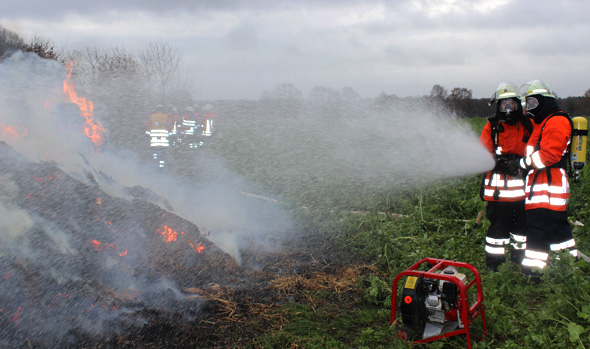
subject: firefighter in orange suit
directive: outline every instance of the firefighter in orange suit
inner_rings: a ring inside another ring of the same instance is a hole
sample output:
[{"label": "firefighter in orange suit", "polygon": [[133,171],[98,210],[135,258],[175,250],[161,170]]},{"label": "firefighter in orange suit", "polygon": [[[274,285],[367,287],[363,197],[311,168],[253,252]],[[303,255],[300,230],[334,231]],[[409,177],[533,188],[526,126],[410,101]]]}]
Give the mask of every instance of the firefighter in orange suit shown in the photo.
[{"label": "firefighter in orange suit", "polygon": [[153,160],[157,162],[159,168],[165,168],[165,155],[170,144],[169,135],[170,137],[170,127],[168,115],[163,112],[163,106],[158,105],[150,115],[147,122],[146,133],[150,140],[150,146],[152,153]]},{"label": "firefighter in orange suit", "polygon": [[185,113],[180,122],[180,131],[182,142],[186,144],[188,148],[193,149],[198,147],[197,137],[198,127],[198,115],[194,113],[194,108],[189,106],[185,109]]},{"label": "firefighter in orange suit", "polygon": [[506,164],[509,160],[518,159],[525,155],[525,147],[532,128],[530,121],[523,114],[522,105],[517,86],[511,83],[500,83],[488,105],[496,104],[496,113],[490,117],[481,134],[480,141],[494,156],[497,165],[491,171],[487,172],[481,187],[481,195],[483,200],[487,201],[487,209],[486,214],[491,224],[486,234],[485,253],[487,267],[491,270],[496,270],[498,266],[506,260],[506,246],[512,245],[511,259],[517,263],[521,262],[526,241],[525,228],[525,200],[524,175],[511,176],[506,171]]},{"label": "firefighter in orange suit", "polygon": [[170,135],[170,145],[174,147],[177,143],[179,138],[180,128],[181,123],[180,118],[178,114],[178,109],[174,106],[169,105],[167,108],[168,112],[168,127]]},{"label": "firefighter in orange suit", "polygon": [[577,256],[577,251],[571,228],[568,222],[566,210],[570,195],[570,188],[566,171],[567,153],[571,139],[572,127],[571,120],[567,114],[562,112],[556,101],[555,94],[547,84],[539,80],[533,80],[521,87],[521,95],[526,98],[526,110],[533,122],[533,131],[526,148],[526,156],[519,159],[510,161],[507,165],[509,171],[523,171],[527,173],[525,189],[526,228],[527,242],[524,258],[522,262],[523,271],[528,274],[536,274],[536,268],[544,268],[548,261],[549,253],[564,250],[569,251],[572,255]]},{"label": "firefighter in orange suit", "polygon": [[201,123],[202,136],[208,137],[212,136],[215,130],[215,124],[216,118],[214,108],[211,104],[207,104],[201,109],[202,115],[202,125]]}]

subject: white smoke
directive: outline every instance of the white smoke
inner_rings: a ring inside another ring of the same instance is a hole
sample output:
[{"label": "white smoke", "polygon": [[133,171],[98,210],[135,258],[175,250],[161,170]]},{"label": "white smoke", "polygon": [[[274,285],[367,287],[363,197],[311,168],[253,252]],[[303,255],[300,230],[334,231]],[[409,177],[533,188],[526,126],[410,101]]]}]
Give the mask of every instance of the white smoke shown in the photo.
[{"label": "white smoke", "polygon": [[[268,237],[279,237],[293,229],[291,217],[277,204],[243,195],[248,186],[245,180],[228,169],[223,160],[205,152],[200,153],[189,166],[201,171],[198,182],[189,176],[180,178],[158,170],[154,164],[144,164],[128,152],[111,148],[98,151],[80,129],[80,115],[67,108],[69,102],[61,88],[68,71],[62,64],[30,54],[17,53],[0,63],[0,140],[10,145],[17,154],[34,163],[52,163],[68,175],[87,185],[129,202],[139,197],[194,223],[216,245],[239,260],[244,241],[264,240]],[[446,112],[433,107],[409,102],[400,102],[392,109],[382,110],[373,106],[340,113],[338,119],[326,118],[308,111],[297,117],[282,120],[262,132],[261,137],[247,137],[243,145],[245,162],[260,161],[267,168],[274,166],[277,176],[287,175],[300,179],[300,183],[290,183],[286,176],[284,185],[306,185],[320,178],[335,178],[385,190],[391,189],[390,185],[430,182],[440,179],[482,172],[493,166],[493,161],[471,130]],[[75,243],[76,237],[45,218],[39,217],[12,202],[18,192],[17,179],[0,174],[0,257],[46,272],[42,275],[63,284],[73,280],[84,280],[85,271],[68,261],[68,257],[84,254]],[[104,274],[113,289],[133,292],[149,284],[154,290],[141,300],[147,304],[157,304],[159,293],[171,291],[173,300],[183,296],[171,281],[163,277],[157,280],[143,280],[134,275],[133,266],[106,256],[94,272]],[[125,233],[118,236],[120,245],[137,245],[135,251],[129,251],[128,260],[142,260],[146,233],[132,221],[125,221],[115,228]],[[97,333],[102,330],[103,322],[89,320],[81,315],[72,318],[71,323],[63,324],[63,332],[80,325]],[[99,224],[81,211],[78,221],[68,222],[73,230],[82,231],[91,224]],[[54,325],[30,312],[24,315],[39,332]],[[250,147],[267,147],[269,156],[251,159],[246,150]],[[101,318],[106,323],[116,314],[105,312]],[[31,248],[33,244],[41,245],[39,249]],[[40,236],[48,240],[39,243]],[[101,114],[93,116],[100,121]],[[49,261],[47,255],[56,256]]]},{"label": "white smoke", "polygon": [[[62,91],[63,82],[67,74],[66,68],[58,62],[41,59],[37,55],[17,53],[0,64],[0,126],[5,128],[0,134],[0,140],[9,144],[21,155],[33,162],[52,162],[69,175],[88,185],[98,184],[100,189],[116,197],[130,200],[129,189],[138,186],[153,194],[142,197],[190,221],[202,229],[214,243],[239,259],[235,247],[235,241],[246,235],[271,233],[282,234],[291,227],[287,215],[277,207],[273,215],[272,232],[267,227],[269,222],[258,215],[261,203],[238,194],[243,184],[239,177],[226,170],[217,159],[200,160],[207,169],[210,180],[193,181],[189,179],[177,178],[157,170],[153,164],[142,164],[128,152],[107,150],[98,151],[84,134],[79,125],[83,117],[75,114],[75,110],[64,108],[69,101]],[[94,119],[100,120],[100,115],[94,115]],[[6,132],[6,127],[10,127],[11,132]],[[281,221],[282,227],[275,223]],[[233,241],[227,240],[230,235]],[[78,121],[72,119],[79,117]]]},{"label": "white smoke", "polygon": [[3,244],[18,241],[24,244],[28,243],[24,237],[25,233],[35,224],[33,220],[26,211],[9,203],[0,202],[0,216],[2,219],[0,222],[0,230],[2,233],[0,240]]},{"label": "white smoke", "polygon": [[[0,126],[10,126],[14,132],[0,132],[0,140],[9,144],[19,153],[34,162],[50,161],[75,178],[89,185],[98,184],[101,190],[119,198],[129,198],[129,188],[141,187],[154,194],[144,198],[192,222],[203,230],[219,246],[235,256],[241,237],[268,233],[281,234],[292,228],[288,216],[278,207],[274,207],[272,214],[261,215],[270,205],[238,194],[245,188],[244,180],[225,168],[222,160],[202,155],[193,166],[207,169],[205,180],[194,181],[190,178],[179,178],[163,173],[158,173],[152,164],[142,164],[127,153],[102,150],[99,154],[88,139],[59,105],[69,102],[61,90],[67,71],[60,63],[41,59],[34,55],[18,53],[0,64]],[[262,138],[250,137],[251,147],[266,147],[279,155],[256,159],[266,166],[275,165],[277,176],[288,174],[301,180],[295,186],[305,185],[316,177],[358,182],[361,186],[375,186],[387,191],[393,185],[430,182],[446,178],[462,176],[486,171],[493,166],[493,160],[468,125],[432,103],[426,104],[417,99],[412,101],[401,100],[386,108],[379,108],[371,103],[361,103],[347,110],[327,101],[319,105],[326,110],[338,110],[336,116],[317,113],[311,107],[298,117],[282,119],[279,124],[271,123],[271,129],[263,130]]]}]

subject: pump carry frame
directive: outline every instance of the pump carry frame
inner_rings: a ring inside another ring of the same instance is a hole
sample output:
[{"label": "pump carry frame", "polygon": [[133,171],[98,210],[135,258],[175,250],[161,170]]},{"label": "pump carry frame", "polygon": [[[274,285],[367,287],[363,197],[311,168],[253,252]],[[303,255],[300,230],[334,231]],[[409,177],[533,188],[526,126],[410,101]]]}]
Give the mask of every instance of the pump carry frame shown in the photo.
[{"label": "pump carry frame", "polygon": [[[487,334],[481,277],[479,272],[473,265],[463,262],[452,261],[434,258],[424,258],[396,276],[392,285],[391,326],[396,322],[396,313],[398,286],[398,281],[403,277],[417,277],[419,281],[424,279],[435,280],[441,280],[440,282],[449,282],[455,285],[458,289],[456,308],[457,313],[458,329],[452,330],[448,332],[414,341],[414,343],[425,343],[440,339],[457,335],[465,334],[467,342],[468,348],[471,348],[471,343],[470,326],[474,319],[481,315],[483,330],[483,337]],[[453,275],[448,275],[441,272],[449,267],[460,268],[469,270],[473,276],[473,280],[467,282]],[[476,298],[474,303],[470,305],[468,297],[468,290],[475,285]],[[429,269],[427,271],[419,270],[426,263]],[[402,338],[408,333],[401,333]]]}]

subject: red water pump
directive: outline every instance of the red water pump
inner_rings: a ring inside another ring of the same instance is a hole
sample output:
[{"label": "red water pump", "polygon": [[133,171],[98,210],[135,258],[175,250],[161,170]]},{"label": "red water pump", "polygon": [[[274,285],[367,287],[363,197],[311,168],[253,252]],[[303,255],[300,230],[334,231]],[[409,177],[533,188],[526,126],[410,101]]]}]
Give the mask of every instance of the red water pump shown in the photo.
[{"label": "red water pump", "polygon": [[[395,324],[398,287],[398,282],[402,277],[406,277],[399,305],[402,321],[400,332],[402,338],[419,343],[425,343],[451,336],[465,334],[469,349],[471,346],[470,325],[476,318],[481,315],[484,337],[487,333],[480,273],[474,266],[468,263],[431,258],[424,258],[401,273],[394,279],[392,290],[391,324]],[[471,305],[469,301],[470,296],[475,299]],[[472,279],[468,282],[468,273]]]}]

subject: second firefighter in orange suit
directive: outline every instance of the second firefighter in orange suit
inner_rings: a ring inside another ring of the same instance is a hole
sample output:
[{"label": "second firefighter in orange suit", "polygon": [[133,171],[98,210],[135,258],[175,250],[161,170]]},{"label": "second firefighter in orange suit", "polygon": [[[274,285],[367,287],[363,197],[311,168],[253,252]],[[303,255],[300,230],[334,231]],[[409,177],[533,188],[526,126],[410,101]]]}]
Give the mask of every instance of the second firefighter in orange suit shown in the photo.
[{"label": "second firefighter in orange suit", "polygon": [[525,191],[526,226],[527,242],[522,266],[525,273],[534,274],[536,268],[542,269],[547,265],[549,253],[565,250],[577,257],[576,244],[567,217],[566,211],[570,195],[570,189],[566,170],[568,149],[571,140],[572,126],[571,120],[568,115],[561,110],[556,101],[554,93],[547,84],[539,80],[534,80],[521,87],[521,95],[526,98],[526,110],[533,122],[533,132],[527,144],[525,157],[515,160],[511,160],[507,165],[509,171],[523,171],[527,172]]}]

